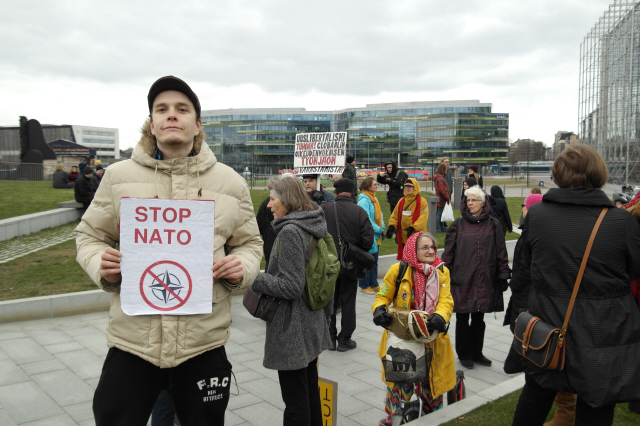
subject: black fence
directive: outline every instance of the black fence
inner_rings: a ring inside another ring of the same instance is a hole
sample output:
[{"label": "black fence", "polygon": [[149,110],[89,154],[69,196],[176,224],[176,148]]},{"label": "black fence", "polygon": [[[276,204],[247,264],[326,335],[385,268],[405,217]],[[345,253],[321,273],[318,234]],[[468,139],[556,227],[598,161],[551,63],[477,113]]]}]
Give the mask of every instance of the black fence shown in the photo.
[{"label": "black fence", "polygon": [[0,162],[0,180],[23,181],[50,181],[52,178],[50,173],[45,173],[44,165],[42,164],[11,162]]}]

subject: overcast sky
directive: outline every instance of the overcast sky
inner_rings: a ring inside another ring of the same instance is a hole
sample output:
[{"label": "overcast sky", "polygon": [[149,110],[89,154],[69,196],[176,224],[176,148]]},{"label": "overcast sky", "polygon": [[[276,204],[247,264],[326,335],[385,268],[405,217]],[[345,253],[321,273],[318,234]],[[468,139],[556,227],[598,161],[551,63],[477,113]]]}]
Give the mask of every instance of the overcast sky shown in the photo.
[{"label": "overcast sky", "polygon": [[121,150],[134,145],[139,140],[139,129],[148,113],[145,94],[158,77],[171,74],[185,79],[199,96],[203,109],[301,107],[311,110],[362,107],[368,103],[475,99],[493,104],[493,113],[510,113],[510,139],[530,138],[550,144],[558,130],[577,131],[580,44],[613,0],[421,0],[332,0],[316,1],[270,0],[148,1],[0,0],[0,126],[17,126],[21,114],[45,124],[71,124],[119,128]]}]

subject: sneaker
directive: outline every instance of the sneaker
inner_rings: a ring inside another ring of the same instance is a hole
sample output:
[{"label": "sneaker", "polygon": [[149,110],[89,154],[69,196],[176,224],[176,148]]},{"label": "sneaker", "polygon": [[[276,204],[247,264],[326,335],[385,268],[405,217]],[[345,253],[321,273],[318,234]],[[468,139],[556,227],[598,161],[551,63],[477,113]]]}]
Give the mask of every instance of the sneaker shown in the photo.
[{"label": "sneaker", "polygon": [[340,342],[338,342],[337,349],[337,351],[344,352],[355,349],[357,346],[356,342],[350,339],[348,341],[344,343]]},{"label": "sneaker", "polygon": [[378,287],[372,287],[371,289],[376,293],[380,291],[380,286],[376,286]]},{"label": "sneaker", "polygon": [[371,288],[361,288],[361,291],[368,294],[375,294],[376,292]]},{"label": "sneaker", "polygon": [[482,366],[486,366],[488,367],[492,365],[492,361],[487,358],[483,355],[480,356],[473,359],[473,362]]},{"label": "sneaker", "polygon": [[473,369],[474,367],[474,362],[470,359],[459,359],[459,360],[462,365],[463,366],[469,369]]},{"label": "sneaker", "polygon": [[392,426],[393,423],[386,417],[379,421],[378,425],[381,426]]}]

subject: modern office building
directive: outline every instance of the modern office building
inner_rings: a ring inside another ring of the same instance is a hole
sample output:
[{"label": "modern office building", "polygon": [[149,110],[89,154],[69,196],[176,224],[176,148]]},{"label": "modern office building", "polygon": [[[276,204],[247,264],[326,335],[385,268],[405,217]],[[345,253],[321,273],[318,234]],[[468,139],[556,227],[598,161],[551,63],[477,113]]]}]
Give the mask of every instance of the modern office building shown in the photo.
[{"label": "modern office building", "polygon": [[[120,160],[119,139],[119,134],[118,129],[112,128],[72,125],[57,125],[43,124],[41,125],[45,141],[50,142],[60,139],[67,140],[89,148],[94,148],[97,152],[97,158],[106,161],[107,165],[111,160]],[[20,126],[15,127],[0,127],[0,161],[13,162],[20,162]]]},{"label": "modern office building", "polygon": [[593,147],[603,156],[609,167],[611,178],[621,181],[640,181],[640,2],[625,2],[616,0],[604,14],[585,37],[580,47],[579,119],[578,126],[581,143],[587,144]]},{"label": "modern office building", "polygon": [[344,131],[348,133],[348,154],[354,155],[358,166],[366,168],[378,167],[388,160],[398,161],[404,168],[428,168],[437,167],[440,157],[449,156],[452,164],[489,166],[508,162],[508,125],[509,115],[505,113],[492,113],[492,104],[471,100],[467,101],[448,101],[369,104],[365,107],[330,111],[307,111],[303,108],[243,109],[209,110],[201,112],[207,143],[222,161],[240,171],[248,170],[254,173],[275,173],[279,170],[293,168],[293,158],[295,134],[309,132]]}]

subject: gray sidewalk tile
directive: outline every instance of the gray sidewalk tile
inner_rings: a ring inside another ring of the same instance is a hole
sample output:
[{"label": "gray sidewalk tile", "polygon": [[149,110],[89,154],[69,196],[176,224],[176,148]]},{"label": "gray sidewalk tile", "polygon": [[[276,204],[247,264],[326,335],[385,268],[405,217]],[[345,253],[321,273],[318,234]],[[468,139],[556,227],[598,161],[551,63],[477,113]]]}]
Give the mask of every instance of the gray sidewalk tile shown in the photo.
[{"label": "gray sidewalk tile", "polygon": [[467,391],[467,396],[475,394],[483,390],[492,386],[492,384],[477,378],[468,374],[470,370],[463,368],[462,369],[465,375],[465,384]]},{"label": "gray sidewalk tile", "polygon": [[348,362],[350,363],[333,366],[329,366],[334,370],[343,374],[348,375],[361,371],[367,371],[370,369],[366,366],[363,366],[362,364],[354,362]]},{"label": "gray sidewalk tile", "polygon": [[65,332],[69,335],[73,337],[83,336],[96,334],[100,334],[100,333],[104,335],[104,330],[100,330],[93,326],[80,326],[76,327],[70,327],[65,329]]},{"label": "gray sidewalk tile", "polygon": [[99,377],[103,366],[103,360],[89,350],[82,350],[80,351],[67,352],[55,354],[56,357],[62,362],[72,371],[82,379],[86,380],[87,379]]},{"label": "gray sidewalk tile", "polygon": [[43,373],[53,371],[66,369],[66,366],[56,359],[34,363],[21,365],[20,367],[26,374],[31,375]]},{"label": "gray sidewalk tile", "polygon": [[[82,345],[75,341],[65,343],[55,344],[43,346],[49,353],[54,354],[58,353],[75,351],[85,349]],[[105,343],[106,345],[106,338]]]},{"label": "gray sidewalk tile", "polygon": [[365,426],[376,425],[378,421],[386,416],[384,409],[377,409],[373,408],[364,411],[360,413],[349,416],[349,418],[361,425],[367,425]]},{"label": "gray sidewalk tile", "polygon": [[241,329],[236,327],[232,326],[230,332],[230,340],[233,340],[234,343],[243,344],[256,342],[258,339],[256,335],[252,334]]},{"label": "gray sidewalk tile", "polygon": [[495,367],[495,363],[490,367],[485,367],[476,365],[474,369],[469,370],[465,373],[465,377],[473,377],[479,380],[489,383],[493,385],[506,381],[509,377],[502,370],[502,364],[500,364],[499,370]]},{"label": "gray sidewalk tile", "polygon": [[9,359],[9,358],[1,349],[0,352],[0,361]]},{"label": "gray sidewalk tile", "polygon": [[266,402],[261,402],[263,403],[256,404],[238,409],[232,412],[237,415],[252,425],[277,425],[282,424],[283,415],[283,411]]},{"label": "gray sidewalk tile", "polygon": [[225,413],[225,420],[224,422],[225,426],[234,426],[239,425],[245,423],[245,420],[228,409]]},{"label": "gray sidewalk tile", "polygon": [[350,377],[355,378],[363,382],[367,383],[376,388],[384,389],[386,386],[381,378],[381,368],[378,374],[372,374],[372,372],[369,368],[368,370],[364,370],[356,373],[349,374]]},{"label": "gray sidewalk tile", "polygon": [[4,407],[9,416],[17,423],[23,423],[46,418],[57,415],[63,414],[62,409],[41,389],[33,382],[26,382],[3,386],[0,386],[0,406]]},{"label": "gray sidewalk tile", "polygon": [[346,393],[352,395],[374,389],[374,387],[369,384],[352,377],[353,376],[346,375],[330,369],[325,369],[320,372],[321,377],[337,382],[339,384],[338,388],[340,392]]},{"label": "gray sidewalk tile", "polygon": [[54,329],[37,329],[28,331],[29,336],[40,345],[44,346],[48,345],[65,343],[74,342],[73,338],[63,331],[59,331]]},{"label": "gray sidewalk tile", "polygon": [[280,386],[278,381],[275,381],[268,378],[258,379],[247,384],[243,387],[252,394],[260,398],[271,405],[281,410],[284,410],[285,406],[282,398]]},{"label": "gray sidewalk tile", "polygon": [[238,363],[242,363],[248,361],[258,360],[262,360],[265,355],[258,353],[252,351],[246,350],[245,352],[236,354],[228,357],[234,366]]},{"label": "gray sidewalk tile", "polygon": [[256,360],[248,361],[243,363],[243,365],[251,369],[261,375],[273,381],[278,382],[278,374],[276,370],[267,369],[263,365],[262,359],[258,359]]},{"label": "gray sidewalk tile", "polygon": [[340,385],[338,385],[340,393],[338,398],[337,409],[338,413],[343,416],[348,417],[356,413],[358,413],[368,409],[371,409],[373,406],[367,402],[362,401],[347,393],[340,391]]},{"label": "gray sidewalk tile", "polygon": [[337,422],[336,423],[340,426],[357,426],[360,424],[349,418],[349,417],[339,414],[338,414]]},{"label": "gray sidewalk tile", "polygon": [[386,388],[386,385],[380,381],[381,386],[377,389],[374,389],[354,395],[355,398],[361,401],[370,405],[375,408],[384,409]]},{"label": "gray sidewalk tile", "polygon": [[17,425],[9,416],[4,409],[0,408],[0,425],[5,426],[15,426]]},{"label": "gray sidewalk tile", "polygon": [[351,359],[347,358],[345,354],[347,354],[350,352],[342,352],[326,350],[319,355],[320,364],[331,368],[352,363],[353,362]]},{"label": "gray sidewalk tile", "polygon": [[83,380],[93,389],[94,393],[96,388],[97,388],[99,381],[99,377],[95,377],[97,378],[94,378]]},{"label": "gray sidewalk tile", "polygon": [[68,415],[62,413],[62,415],[34,421],[27,423],[21,425],[23,426],[76,426],[77,423],[71,419]]},{"label": "gray sidewalk tile", "polygon": [[93,419],[94,417],[92,409],[92,401],[87,401],[79,404],[71,405],[64,407],[64,410],[72,417],[74,421],[79,422],[81,421]]},{"label": "gray sidewalk tile", "polygon": [[31,376],[35,383],[49,395],[59,406],[64,407],[77,404],[84,402],[91,401],[94,393],[90,386],[70,371],[65,369],[65,370],[50,372]]},{"label": "gray sidewalk tile", "polygon": [[95,423],[94,419],[89,419],[91,420],[86,420],[78,423],[78,426],[95,426]]},{"label": "gray sidewalk tile", "polygon": [[72,339],[74,339],[83,346],[95,354],[99,356],[106,356],[109,349],[106,343],[105,336],[104,332],[95,332],[97,333],[76,336]]},{"label": "gray sidewalk tile", "polygon": [[5,340],[0,342],[0,348],[18,365],[23,364],[49,360],[54,358],[49,352],[45,350],[36,342],[33,339],[29,338],[21,338],[13,340]]},{"label": "gray sidewalk tile", "polygon": [[250,393],[245,391],[241,391],[239,395],[235,396],[236,395],[231,395],[227,409],[232,411],[237,409],[252,405],[257,404],[263,401],[262,399]]},{"label": "gray sidewalk tile", "polygon": [[251,382],[265,378],[264,375],[252,369],[248,369],[240,372],[234,371],[234,374],[240,387],[243,384],[247,384]]},{"label": "gray sidewalk tile", "polygon": [[23,382],[29,381],[29,377],[11,360],[4,360],[0,362],[0,386]]}]

